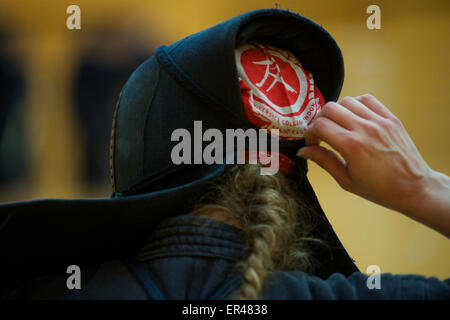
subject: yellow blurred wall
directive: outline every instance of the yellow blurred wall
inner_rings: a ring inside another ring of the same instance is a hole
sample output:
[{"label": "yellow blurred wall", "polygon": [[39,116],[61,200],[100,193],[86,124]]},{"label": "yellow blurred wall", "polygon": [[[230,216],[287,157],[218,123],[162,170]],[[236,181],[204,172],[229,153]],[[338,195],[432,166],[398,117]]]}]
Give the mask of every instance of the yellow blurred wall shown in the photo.
[{"label": "yellow blurred wall", "polygon": [[[105,24],[117,24],[124,27],[130,24],[138,25],[147,38],[160,44],[167,44],[249,10],[274,7],[275,1],[237,0],[211,1],[99,0],[68,1],[42,0],[0,0],[0,25],[9,29],[14,36],[7,49],[19,57],[27,73],[27,111],[28,137],[31,141],[32,177],[28,192],[0,197],[2,201],[20,200],[45,197],[67,197],[94,196],[85,190],[80,179],[81,146],[78,137],[78,123],[73,120],[71,81],[80,48],[80,34],[91,32]],[[388,106],[403,122],[428,164],[436,170],[450,174],[449,124],[450,116],[450,94],[448,90],[450,69],[449,54],[450,1],[348,1],[319,0],[313,1],[277,0],[281,7],[304,14],[325,27],[335,38],[341,47],[346,65],[346,76],[342,96],[372,93]],[[332,178],[314,164],[310,164],[310,179],[322,205],[340,238],[363,273],[369,265],[379,265],[382,272],[401,273],[414,273],[445,278],[450,276],[450,241],[441,235],[399,214],[363,200],[340,189]],[[70,31],[65,27],[66,9],[69,4],[78,4],[82,12],[82,30]],[[377,4],[381,9],[382,30],[367,30],[365,23],[367,6]],[[108,196],[108,190],[103,190],[103,196]]]}]

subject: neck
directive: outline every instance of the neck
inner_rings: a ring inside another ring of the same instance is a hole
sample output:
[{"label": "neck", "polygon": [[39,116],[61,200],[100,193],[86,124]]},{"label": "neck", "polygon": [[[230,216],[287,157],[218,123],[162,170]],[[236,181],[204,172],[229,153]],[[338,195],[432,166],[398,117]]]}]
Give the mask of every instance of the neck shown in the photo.
[{"label": "neck", "polygon": [[240,222],[228,211],[219,207],[205,207],[195,211],[191,213],[191,215],[208,217],[216,220],[222,222],[226,223],[235,227],[242,230],[242,226]]}]

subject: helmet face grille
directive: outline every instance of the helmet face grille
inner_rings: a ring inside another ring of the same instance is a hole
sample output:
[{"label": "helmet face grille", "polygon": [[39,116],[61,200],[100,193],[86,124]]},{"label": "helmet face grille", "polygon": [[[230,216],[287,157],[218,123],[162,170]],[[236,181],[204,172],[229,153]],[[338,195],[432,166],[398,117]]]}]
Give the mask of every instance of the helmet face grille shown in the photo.
[{"label": "helmet face grille", "polygon": [[[122,192],[127,190],[142,180],[146,177],[144,173],[146,165],[144,162],[146,148],[151,148],[150,139],[145,139],[145,132],[149,110],[159,79],[159,67],[156,59],[152,56],[141,64],[131,75],[120,93],[114,113],[111,131],[110,144],[110,176],[113,193]],[[161,142],[165,146],[169,140],[165,140]],[[159,129],[156,129],[159,135]],[[161,107],[165,107],[164,103]]]},{"label": "helmet face grille", "polygon": [[117,112],[120,100],[122,93],[122,91],[121,91],[118,98],[113,116],[111,131],[110,138],[109,159],[110,173],[110,181],[112,192],[115,192],[115,177],[114,162],[115,140],[115,129],[117,114]]}]

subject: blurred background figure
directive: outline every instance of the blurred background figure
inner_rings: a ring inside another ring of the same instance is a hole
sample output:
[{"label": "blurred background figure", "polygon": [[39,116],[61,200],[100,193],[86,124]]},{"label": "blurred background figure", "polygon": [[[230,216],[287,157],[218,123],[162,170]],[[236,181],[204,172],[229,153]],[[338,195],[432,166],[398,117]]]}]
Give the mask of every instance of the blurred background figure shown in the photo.
[{"label": "blurred background figure", "polygon": [[24,126],[24,107],[23,102],[24,80],[24,75],[17,60],[7,50],[9,37],[6,30],[0,30],[0,188],[12,187],[21,182],[27,177],[28,171],[28,162],[26,142]]}]

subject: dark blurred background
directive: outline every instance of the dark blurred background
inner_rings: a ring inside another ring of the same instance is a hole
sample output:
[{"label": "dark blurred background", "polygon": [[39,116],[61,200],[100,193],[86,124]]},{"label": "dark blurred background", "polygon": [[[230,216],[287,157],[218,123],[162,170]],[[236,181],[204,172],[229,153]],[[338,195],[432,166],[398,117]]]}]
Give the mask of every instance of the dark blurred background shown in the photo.
[{"label": "dark blurred background", "polygon": [[[158,45],[170,43],[249,10],[279,7],[303,14],[324,26],[335,38],[342,49],[346,66],[346,76],[342,96],[372,93],[388,106],[403,122],[428,164],[436,170],[450,174],[450,150],[447,144],[450,137],[449,49],[450,1],[377,1],[355,0],[275,1],[255,0],[199,1],[85,0],[81,1],[29,0],[0,0],[0,201],[4,202],[51,197],[73,198],[84,197],[108,197],[110,193],[108,157],[109,137],[113,111],[122,86],[133,70],[149,56]],[[371,264],[380,265],[382,272],[403,273],[418,273],[443,277],[450,276],[450,245],[448,239],[409,219],[352,195],[340,189],[332,178],[314,164],[310,164],[310,178],[324,209],[346,247],[363,272]],[[66,8],[73,3],[81,7],[81,30],[67,30],[66,25]],[[366,8],[373,3],[381,7],[381,30],[368,30],[366,26]]]}]

